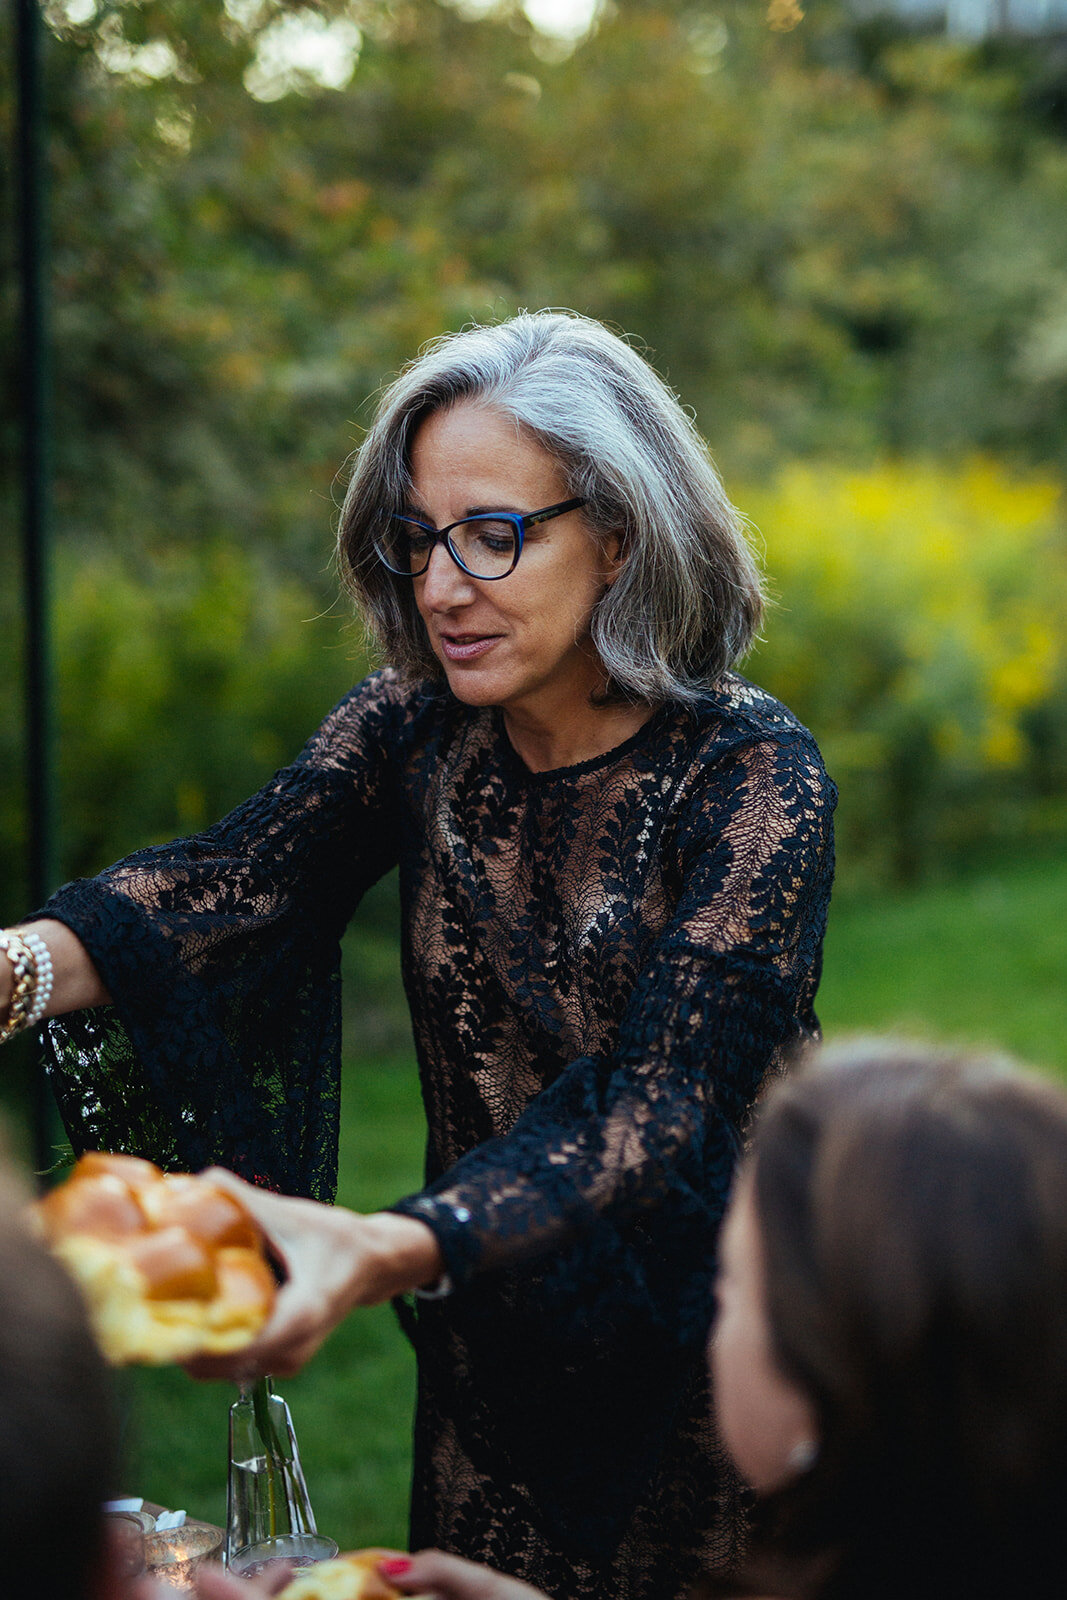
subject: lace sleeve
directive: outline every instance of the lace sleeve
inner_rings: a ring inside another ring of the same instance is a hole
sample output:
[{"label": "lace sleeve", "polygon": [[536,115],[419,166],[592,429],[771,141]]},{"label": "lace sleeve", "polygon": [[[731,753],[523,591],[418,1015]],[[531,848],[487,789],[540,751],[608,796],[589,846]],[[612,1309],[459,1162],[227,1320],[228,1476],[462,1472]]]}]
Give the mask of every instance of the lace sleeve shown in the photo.
[{"label": "lace sleeve", "polygon": [[137,852],[93,879],[76,881],[58,892],[41,913],[69,924],[89,950],[114,1005],[58,1019],[48,1029],[49,1072],[74,1147],[121,1148],[147,1154],[164,1165],[196,1168],[217,1159],[251,1179],[293,1192],[330,1198],[335,1186],[339,1066],[339,937],[360,895],[396,861],[396,797],[389,752],[394,708],[380,674],[360,686],[333,711],[296,760],[226,818],[196,837]]},{"label": "lace sleeve", "polygon": [[673,917],[651,949],[621,1023],[617,1048],[610,1056],[578,1058],[532,1102],[506,1137],[489,1141],[462,1159],[431,1188],[394,1208],[427,1221],[437,1235],[454,1282],[550,1252],[582,1253],[625,1269],[625,1239],[644,1237],[646,1270],[654,1272],[659,1239],[666,1261],[680,1236],[702,1238],[710,1253],[745,1123],[767,1068],[799,1035],[817,1028],[810,1004],[817,981],[832,868],[831,818],[835,792],[811,746],[800,739],[750,743],[706,770],[677,823],[674,844],[679,896]]}]

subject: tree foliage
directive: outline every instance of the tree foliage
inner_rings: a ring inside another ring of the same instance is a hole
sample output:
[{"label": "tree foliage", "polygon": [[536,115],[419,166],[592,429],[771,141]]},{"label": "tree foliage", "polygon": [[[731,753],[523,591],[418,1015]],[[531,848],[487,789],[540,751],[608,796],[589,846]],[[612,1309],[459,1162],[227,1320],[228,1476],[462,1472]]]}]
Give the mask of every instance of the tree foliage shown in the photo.
[{"label": "tree foliage", "polygon": [[[215,604],[230,559],[280,622],[298,592],[322,610],[338,476],[382,379],[440,330],[538,305],[571,305],[636,336],[696,415],[744,509],[758,509],[779,588],[806,583],[800,558],[776,572],[775,518],[793,516],[779,469],[805,460],[814,504],[824,462],[833,515],[839,462],[877,473],[886,459],[992,457],[1062,469],[1067,462],[1067,66],[1053,48],[969,44],[852,21],[830,4],[781,33],[757,0],[615,0],[577,44],[540,34],[511,0],[166,0],[48,0],[47,81],[55,351],[56,523],[64,554],[61,636],[66,683],[68,866],[111,846],[102,823],[77,819],[91,727],[126,774],[125,758],[97,726],[109,696],[143,721],[120,738],[144,748],[144,722],[173,734],[193,687],[198,709],[229,704],[241,750],[248,731],[224,670],[190,666]],[[221,808],[260,772],[234,760],[230,777],[180,780]],[[322,710],[338,687],[332,657],[318,687],[303,677],[290,703]],[[182,821],[174,790],[155,813],[129,804],[150,834]],[[336,46],[330,70],[302,65],[301,42],[328,34]],[[18,620],[6,592],[0,665],[14,677]],[[151,696],[155,654],[170,639],[176,688]],[[9,469],[17,452],[14,406],[0,415],[0,446]],[[222,601],[218,641],[250,649]],[[11,52],[0,65],[0,107],[12,122]],[[15,838],[18,800],[4,789],[0,825]],[[5,272],[5,329],[14,323],[14,281]],[[102,621],[107,592],[126,633]],[[1,740],[18,749],[12,708]],[[844,513],[833,539],[849,543]]]},{"label": "tree foliage", "polygon": [[[167,524],[181,539],[219,532],[259,537],[305,561],[321,552],[331,481],[382,378],[440,330],[524,306],[573,305],[640,337],[698,417],[728,471],[750,475],[796,454],[984,450],[1062,462],[1067,445],[1067,144],[1031,91],[1039,60],[935,37],[863,33],[832,14],[776,34],[755,1],[618,3],[574,50],[554,49],[507,3],[480,17],[434,0],[286,5],[274,0],[164,0],[119,4],[72,0],[50,6],[49,87],[62,526],[126,542],[157,523],[161,489]],[[350,83],[336,91],[305,81],[271,101],[244,89],[269,31],[300,15],[356,31],[361,46]]]}]

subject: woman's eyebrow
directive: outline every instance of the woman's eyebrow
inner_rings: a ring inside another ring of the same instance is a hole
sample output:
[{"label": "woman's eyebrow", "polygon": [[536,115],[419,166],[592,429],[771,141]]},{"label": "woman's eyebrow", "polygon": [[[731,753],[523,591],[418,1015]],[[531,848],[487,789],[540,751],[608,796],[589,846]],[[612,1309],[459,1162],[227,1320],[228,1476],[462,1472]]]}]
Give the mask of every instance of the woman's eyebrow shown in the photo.
[{"label": "woman's eyebrow", "polygon": [[[498,501],[481,505],[469,506],[460,520],[480,516],[491,516],[497,513],[520,516],[528,514],[517,507],[502,504]],[[406,502],[399,514],[425,523],[429,526],[434,525],[428,512],[412,505],[411,502]]]}]

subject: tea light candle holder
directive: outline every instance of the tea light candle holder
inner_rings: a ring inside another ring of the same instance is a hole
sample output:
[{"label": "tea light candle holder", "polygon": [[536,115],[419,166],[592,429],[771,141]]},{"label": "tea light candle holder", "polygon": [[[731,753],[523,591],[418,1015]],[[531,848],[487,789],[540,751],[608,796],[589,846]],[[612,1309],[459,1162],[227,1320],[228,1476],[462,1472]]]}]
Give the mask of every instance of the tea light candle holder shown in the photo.
[{"label": "tea light candle holder", "polygon": [[213,1559],[220,1560],[224,1535],[222,1529],[206,1523],[187,1521],[182,1527],[152,1533],[145,1538],[145,1555],[148,1571],[156,1580],[178,1590],[193,1592],[196,1570],[203,1562]]}]

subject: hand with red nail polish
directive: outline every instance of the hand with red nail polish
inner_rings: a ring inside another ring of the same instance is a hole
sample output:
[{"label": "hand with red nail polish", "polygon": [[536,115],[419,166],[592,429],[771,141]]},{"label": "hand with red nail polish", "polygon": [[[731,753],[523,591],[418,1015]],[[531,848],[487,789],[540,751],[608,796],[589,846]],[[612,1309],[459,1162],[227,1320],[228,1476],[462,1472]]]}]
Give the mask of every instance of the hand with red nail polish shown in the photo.
[{"label": "hand with red nail polish", "polygon": [[378,1571],[404,1595],[435,1596],[437,1600],[547,1600],[541,1591],[489,1568],[436,1550],[424,1550],[408,1558],[385,1558],[378,1563]]}]

